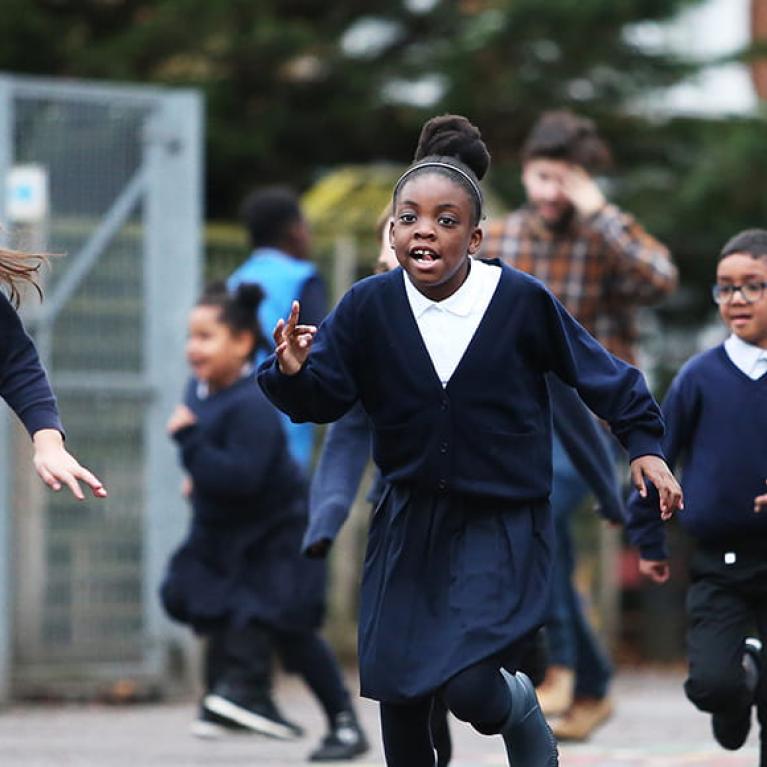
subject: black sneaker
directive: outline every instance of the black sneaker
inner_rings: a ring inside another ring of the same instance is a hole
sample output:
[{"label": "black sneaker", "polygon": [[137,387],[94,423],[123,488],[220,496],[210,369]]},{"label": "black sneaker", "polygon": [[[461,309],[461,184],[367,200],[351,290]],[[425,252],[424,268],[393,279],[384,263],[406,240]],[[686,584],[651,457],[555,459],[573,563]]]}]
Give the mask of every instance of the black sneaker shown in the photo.
[{"label": "black sneaker", "polygon": [[301,727],[285,719],[271,699],[267,697],[249,700],[239,700],[230,695],[226,697],[215,692],[204,697],[203,704],[205,709],[221,718],[258,733],[283,740],[294,740],[299,738],[305,733]]},{"label": "black sneaker", "polygon": [[319,747],[309,755],[309,761],[319,762],[349,760],[366,752],[370,748],[367,739],[352,711],[340,712],[336,717],[333,728],[323,739]]},{"label": "black sneaker", "polygon": [[[742,747],[748,736],[751,725],[751,704],[743,712],[716,713],[712,715],[712,726],[714,737],[723,748],[730,750],[736,750]],[[756,690],[761,673],[762,659],[761,661],[762,643],[758,638],[748,637],[744,643],[743,665],[746,684],[752,696]]]},{"label": "black sneaker", "polygon": [[196,737],[203,739],[217,739],[235,733],[250,733],[250,730],[237,723],[224,718],[206,709],[201,704],[197,719],[192,722],[189,729],[191,734]]}]

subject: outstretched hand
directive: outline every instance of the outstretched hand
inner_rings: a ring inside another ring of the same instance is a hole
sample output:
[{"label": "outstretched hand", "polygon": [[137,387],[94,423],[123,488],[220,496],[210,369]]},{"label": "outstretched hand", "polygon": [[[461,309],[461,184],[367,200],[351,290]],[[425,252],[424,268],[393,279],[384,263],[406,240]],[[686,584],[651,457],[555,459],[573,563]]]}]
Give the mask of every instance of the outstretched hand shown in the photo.
[{"label": "outstretched hand", "polygon": [[279,319],[276,325],[273,334],[277,359],[280,371],[286,375],[294,375],[299,372],[309,355],[314,337],[317,331],[316,325],[298,325],[300,306],[298,301],[293,301],[290,314],[287,320]]},{"label": "outstretched hand", "polygon": [[680,486],[664,460],[654,455],[644,455],[633,460],[630,465],[632,482],[642,498],[647,498],[646,480],[650,481],[656,487],[659,496],[661,517],[664,521],[670,519],[674,511],[683,509],[683,494]]},{"label": "outstretched hand", "polygon": [[38,474],[45,483],[54,490],[59,491],[65,484],[78,500],[84,500],[84,495],[78,480],[82,481],[89,485],[95,498],[103,498],[107,496],[107,492],[102,483],[96,476],[83,466],[65,449],[61,433],[54,429],[41,429],[33,435],[34,454],[33,463]]}]

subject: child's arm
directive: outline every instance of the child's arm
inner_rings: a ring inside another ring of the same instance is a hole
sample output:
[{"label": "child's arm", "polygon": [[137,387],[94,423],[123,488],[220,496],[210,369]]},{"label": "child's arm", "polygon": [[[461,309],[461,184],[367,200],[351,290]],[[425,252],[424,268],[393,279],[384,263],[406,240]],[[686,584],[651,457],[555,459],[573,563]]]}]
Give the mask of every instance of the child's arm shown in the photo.
[{"label": "child's arm", "polygon": [[186,405],[179,405],[170,418],[167,427],[169,434],[180,445],[182,464],[192,479],[194,491],[228,497],[241,497],[257,493],[268,479],[279,445],[284,444],[284,434],[276,412],[263,401],[238,409],[230,417],[227,426],[227,443],[225,447],[214,444],[204,431],[198,425],[194,414]]},{"label": "child's arm", "polygon": [[263,390],[276,407],[289,415],[294,422],[326,423],[338,420],[351,408],[358,396],[353,370],[356,325],[354,307],[354,287],[341,300],[319,328],[298,324],[299,306],[295,301],[287,321],[279,320],[274,332],[275,356],[267,359],[258,369],[258,381]]},{"label": "child's arm", "polygon": [[545,338],[538,341],[546,366],[554,372],[566,383],[575,387],[590,409],[610,424],[611,429],[629,453],[632,481],[642,497],[647,493],[645,481],[649,480],[658,490],[661,515],[666,518],[683,505],[682,491],[673,475],[666,465],[660,443],[664,429],[659,407],[651,395],[640,371],[610,354],[575,320],[549,291],[544,291],[547,297]]},{"label": "child's arm", "polygon": [[57,491],[65,484],[77,499],[84,500],[84,495],[79,484],[80,480],[89,485],[94,496],[98,498],[106,497],[107,493],[100,480],[87,469],[80,465],[64,446],[63,431],[54,394],[33,342],[24,329],[18,314],[5,296],[0,293],[0,326],[2,334],[2,355],[0,359],[0,394],[20,419],[32,438],[34,450],[33,464],[39,476],[48,486]]},{"label": "child's arm", "polygon": [[[646,497],[641,497],[637,490],[632,493],[627,504],[628,519],[626,528],[630,543],[640,551],[640,573],[657,583],[663,583],[669,577],[668,558],[664,526],[657,514],[657,491],[651,487]],[[662,406],[666,427],[663,443],[663,449],[671,468],[676,467],[680,457],[688,448],[695,432],[699,409],[697,391],[684,368],[673,381]]]},{"label": "child's arm", "polygon": [[625,514],[621,491],[614,467],[615,463],[607,442],[607,436],[597,424],[575,390],[565,384],[556,376],[548,375],[547,380],[551,402],[554,428],[574,466],[586,480],[599,503],[599,513],[610,522],[625,524]]},{"label": "child's arm", "polygon": [[361,405],[357,404],[341,419],[330,426],[326,434],[320,457],[311,482],[309,501],[309,524],[303,540],[303,552],[309,556],[321,557],[326,555],[332,543],[349,514],[365,469],[370,459],[371,441],[371,428],[368,417]]}]

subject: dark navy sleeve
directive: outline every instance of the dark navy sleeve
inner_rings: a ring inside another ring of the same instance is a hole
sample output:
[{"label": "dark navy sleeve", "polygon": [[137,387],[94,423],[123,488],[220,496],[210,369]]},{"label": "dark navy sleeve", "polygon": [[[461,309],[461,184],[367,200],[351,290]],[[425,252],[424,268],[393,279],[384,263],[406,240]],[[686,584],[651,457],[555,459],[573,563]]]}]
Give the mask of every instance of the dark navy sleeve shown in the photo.
[{"label": "dark navy sleeve", "polygon": [[0,334],[2,334],[2,346],[0,350],[0,394],[22,422],[31,436],[40,429],[55,429],[63,433],[56,400],[34,344],[24,329],[20,318],[8,299],[0,292]]},{"label": "dark navy sleeve", "polygon": [[280,372],[275,355],[269,357],[258,367],[258,382],[269,399],[295,422],[329,423],[338,420],[350,409],[358,397],[357,385],[353,373],[354,366],[356,321],[354,309],[354,287],[341,300],[320,326],[308,358],[301,370],[291,377]]},{"label": "dark navy sleeve", "polygon": [[367,415],[359,402],[340,420],[330,425],[326,434],[320,457],[311,482],[309,505],[309,524],[303,540],[303,551],[322,541],[333,541],[346,520],[357,493],[363,475],[370,458],[371,446],[371,426]]},{"label": "dark navy sleeve", "polygon": [[328,306],[327,293],[324,281],[320,274],[316,274],[307,280],[303,287],[299,297],[300,305],[300,319],[301,323],[319,326],[328,313]]},{"label": "dark navy sleeve", "polygon": [[636,368],[624,362],[607,351],[571,316],[560,302],[548,290],[542,289],[545,296],[543,327],[546,337],[538,339],[538,352],[542,357],[544,370],[551,370],[566,383],[576,389],[590,410],[608,422],[612,431],[627,451],[631,460],[644,455],[663,456],[661,441],[664,431],[663,422],[659,407],[650,393],[642,373]]},{"label": "dark navy sleeve", "polygon": [[[699,402],[696,390],[684,369],[673,382],[663,403],[662,410],[666,425],[663,447],[669,466],[673,470],[677,465],[681,456],[691,443],[698,415]],[[631,492],[627,506],[628,519],[626,527],[630,542],[639,550],[642,557],[651,560],[663,560],[668,558],[664,524],[657,514],[658,496],[655,486],[647,482],[648,495],[643,499],[635,489]]]},{"label": "dark navy sleeve", "polygon": [[182,464],[192,478],[195,488],[205,493],[228,497],[239,497],[253,495],[263,488],[269,481],[269,473],[275,457],[284,443],[284,435],[278,416],[265,400],[260,398],[248,401],[247,407],[233,407],[227,415],[227,443],[225,447],[213,443],[204,430],[195,424],[175,432],[174,438],[180,446]]},{"label": "dark navy sleeve", "polygon": [[614,461],[606,437],[574,389],[568,386],[555,376],[549,375],[547,379],[551,401],[554,428],[575,467],[588,483],[599,503],[599,513],[609,521],[624,524],[626,520],[620,488],[614,466]]}]

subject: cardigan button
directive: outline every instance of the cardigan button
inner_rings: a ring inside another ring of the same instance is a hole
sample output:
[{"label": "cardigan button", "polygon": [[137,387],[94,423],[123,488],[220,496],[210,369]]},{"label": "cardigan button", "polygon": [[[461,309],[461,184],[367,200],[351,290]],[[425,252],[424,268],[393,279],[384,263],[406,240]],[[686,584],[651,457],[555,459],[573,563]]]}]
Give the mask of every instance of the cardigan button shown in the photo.
[{"label": "cardigan button", "polygon": [[443,478],[441,481],[440,479],[437,485],[439,491],[444,492],[447,488],[447,483]]},{"label": "cardigan button", "polygon": [[448,443],[443,441],[440,445],[440,452],[443,454],[447,453],[448,447]]},{"label": "cardigan button", "polygon": [[444,411],[448,409],[448,400],[446,397],[442,399],[441,404],[441,409]]}]

